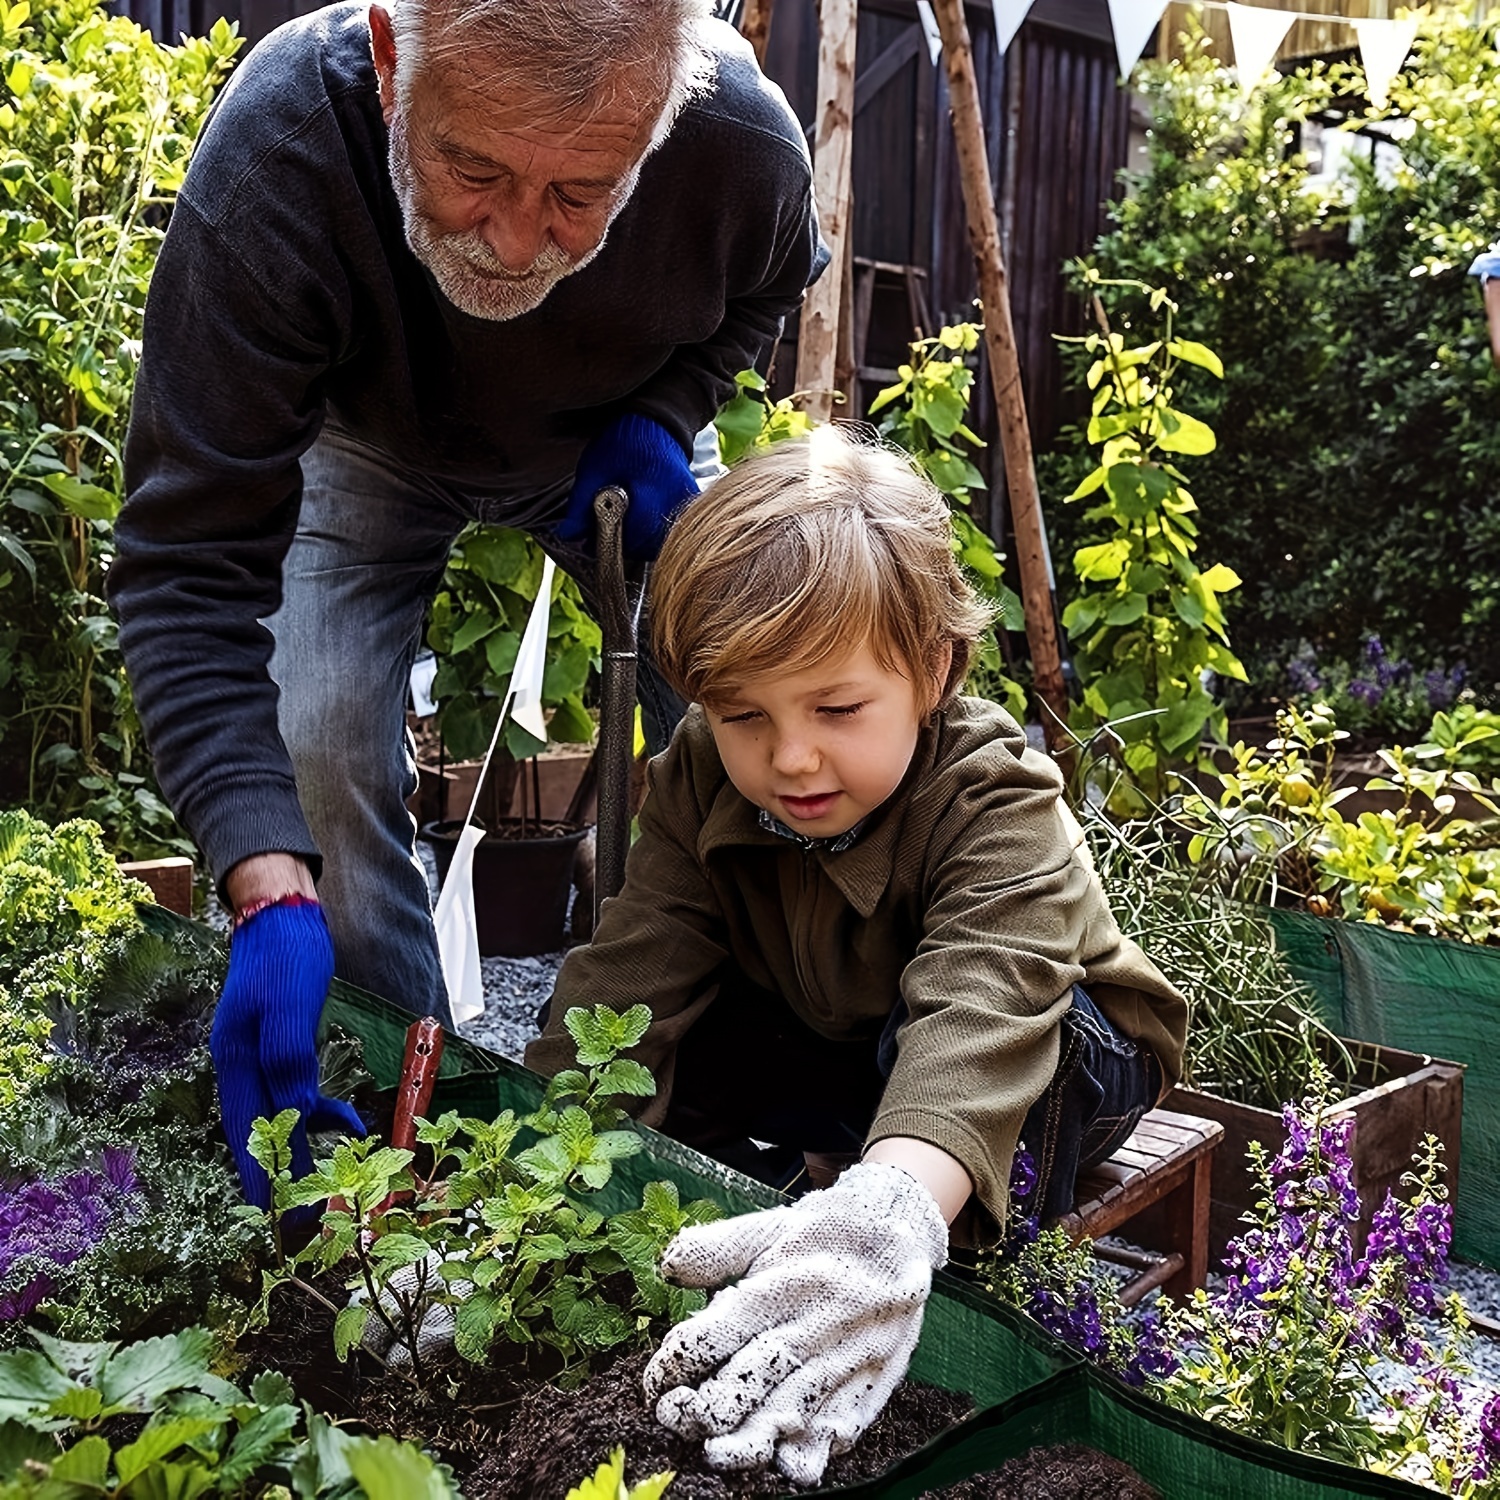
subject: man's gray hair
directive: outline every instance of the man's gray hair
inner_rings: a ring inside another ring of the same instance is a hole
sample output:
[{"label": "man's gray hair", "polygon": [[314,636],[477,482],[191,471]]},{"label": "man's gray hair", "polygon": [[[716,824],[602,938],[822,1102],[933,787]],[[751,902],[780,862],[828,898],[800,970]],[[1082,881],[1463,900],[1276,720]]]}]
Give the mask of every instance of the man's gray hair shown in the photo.
[{"label": "man's gray hair", "polygon": [[397,48],[397,89],[407,96],[418,71],[431,66],[438,71],[461,59],[491,70],[488,80],[555,100],[560,115],[588,114],[622,92],[649,104],[661,99],[663,107],[655,138],[659,141],[684,103],[711,84],[714,64],[702,34],[702,23],[713,11],[713,0],[396,0],[392,16]]}]

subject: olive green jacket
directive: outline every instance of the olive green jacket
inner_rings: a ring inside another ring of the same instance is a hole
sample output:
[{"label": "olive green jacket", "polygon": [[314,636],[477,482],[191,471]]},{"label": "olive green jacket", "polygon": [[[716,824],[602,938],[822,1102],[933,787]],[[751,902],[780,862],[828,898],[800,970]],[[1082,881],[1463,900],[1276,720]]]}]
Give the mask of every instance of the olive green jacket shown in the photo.
[{"label": "olive green jacket", "polygon": [[667,751],[650,768],[650,787],[621,895],[606,904],[592,942],[569,953],[560,972],[546,1033],[526,1050],[527,1064],[548,1075],[576,1062],[562,1018],[570,1006],[649,1004],[655,1019],[634,1055],[652,1069],[660,1089],[641,1116],[650,1125],[665,1118],[677,1043],[714,997],[720,968],[732,964],[755,985],[779,994],[817,1033],[832,1039],[877,1038],[900,997],[910,1012],[869,1138],[912,1137],[940,1147],[967,1168],[982,1207],[1003,1224],[1010,1167],[1025,1114],[1053,1077],[1059,1056],[1059,1024],[1078,982],[1117,1027],[1155,1049],[1169,1084],[1180,1075],[1186,1028],[1186,1003],[1113,920],[1076,823],[1062,801],[1060,774],[1003,711],[985,700],[960,698],[923,730],[902,786],[869,817],[857,842],[839,854],[809,849],[759,826],[758,811],[728,780],[701,709],[691,709]]}]

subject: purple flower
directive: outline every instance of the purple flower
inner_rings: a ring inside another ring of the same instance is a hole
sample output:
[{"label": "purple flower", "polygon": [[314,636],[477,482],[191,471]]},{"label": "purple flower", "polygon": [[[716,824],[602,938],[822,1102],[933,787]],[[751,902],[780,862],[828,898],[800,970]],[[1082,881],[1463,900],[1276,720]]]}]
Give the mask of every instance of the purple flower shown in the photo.
[{"label": "purple flower", "polygon": [[1038,1179],[1034,1159],[1023,1145],[1019,1145],[1014,1156],[1009,1182],[1009,1192],[1014,1199],[1025,1199],[1032,1191]]},{"label": "purple flower", "polygon": [[1366,638],[1364,645],[1364,653],[1367,660],[1372,663],[1382,662],[1385,658],[1385,651],[1378,635],[1372,634]]},{"label": "purple flower", "polygon": [[1473,1472],[1473,1479],[1481,1481],[1487,1479],[1500,1463],[1500,1394],[1490,1398],[1482,1410],[1479,1420],[1479,1434],[1478,1459]]},{"label": "purple flower", "polygon": [[1350,682],[1349,689],[1351,695],[1372,706],[1380,701],[1383,695],[1382,686],[1359,679]]}]

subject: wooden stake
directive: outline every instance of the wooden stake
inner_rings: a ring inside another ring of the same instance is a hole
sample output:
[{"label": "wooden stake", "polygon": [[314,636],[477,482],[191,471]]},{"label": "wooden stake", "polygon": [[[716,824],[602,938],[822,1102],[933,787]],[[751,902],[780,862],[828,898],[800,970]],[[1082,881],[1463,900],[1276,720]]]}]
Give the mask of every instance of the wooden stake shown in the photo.
[{"label": "wooden stake", "polygon": [[745,0],[740,23],[740,32],[751,45],[759,64],[764,67],[767,44],[775,0]]},{"label": "wooden stake", "polygon": [[839,308],[850,223],[857,5],[856,0],[821,0],[817,114],[814,153],[814,193],[822,235],[831,253],[830,265],[805,296],[801,313],[795,385],[805,395],[802,404],[815,421],[828,421],[832,416],[839,327]]},{"label": "wooden stake", "polygon": [[1027,636],[1047,745],[1067,770],[1071,763],[1071,740],[1066,728],[1068,708],[1049,583],[1039,497],[1016,342],[1012,320],[970,38],[961,0],[933,0],[946,58],[952,118],[970,241],[976,262],[984,320],[984,339],[990,366],[1010,501]]}]

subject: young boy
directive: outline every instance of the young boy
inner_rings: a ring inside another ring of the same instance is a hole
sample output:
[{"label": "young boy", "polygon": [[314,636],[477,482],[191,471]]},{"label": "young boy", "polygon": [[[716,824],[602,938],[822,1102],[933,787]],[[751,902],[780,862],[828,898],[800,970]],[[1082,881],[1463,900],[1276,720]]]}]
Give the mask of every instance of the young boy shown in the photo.
[{"label": "young boy", "polygon": [[593,940],[564,961],[544,1035],[527,1050],[527,1064],[549,1074],[575,1062],[562,1017],[571,1005],[647,1003],[654,1019],[637,1053],[659,1083],[642,1119],[735,1166],[755,1162],[757,1141],[803,1153],[818,1188],[788,1206],[683,1233],[669,1247],[664,1269],[684,1285],[738,1283],[670,1334],[646,1372],[659,1419],[688,1436],[706,1436],[709,1462],[729,1469],[776,1461],[789,1478],[808,1484],[874,1420],[907,1367],[933,1270],[945,1262],[949,1224],[967,1207],[968,1232],[992,1238],[1004,1220],[1012,1161],[1022,1140],[1039,1172],[1032,1200],[1048,1218],[1069,1208],[1076,1171],[1108,1156],[1180,1072],[1186,1005],[1113,920],[1052,763],[994,703],[958,695],[973,645],[989,619],[954,560],[947,501],[905,458],[831,427],[742,463],[678,519],[655,569],[650,606],[660,670],[694,707],[655,763],[622,894],[606,905]]}]

